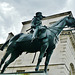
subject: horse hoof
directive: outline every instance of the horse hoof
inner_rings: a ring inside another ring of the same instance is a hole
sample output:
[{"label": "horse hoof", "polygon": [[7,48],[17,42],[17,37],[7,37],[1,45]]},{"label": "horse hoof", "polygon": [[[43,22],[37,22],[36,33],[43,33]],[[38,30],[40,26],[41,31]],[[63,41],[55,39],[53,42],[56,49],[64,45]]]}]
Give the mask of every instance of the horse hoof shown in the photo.
[{"label": "horse hoof", "polygon": [[0,48],[1,51],[4,51],[2,50],[4,49]]},{"label": "horse hoof", "polygon": [[38,71],[38,68],[35,68],[35,71]]},{"label": "horse hoof", "polygon": [[44,70],[45,73],[47,73],[47,70]]}]

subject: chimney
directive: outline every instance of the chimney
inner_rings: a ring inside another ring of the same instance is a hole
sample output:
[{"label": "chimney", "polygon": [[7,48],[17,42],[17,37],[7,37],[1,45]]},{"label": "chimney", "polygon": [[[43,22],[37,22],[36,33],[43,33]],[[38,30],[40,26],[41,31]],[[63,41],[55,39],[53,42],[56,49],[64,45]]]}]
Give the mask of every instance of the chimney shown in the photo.
[{"label": "chimney", "polygon": [[6,41],[13,37],[14,35],[11,31],[9,34],[8,32],[8,36],[6,40]]}]

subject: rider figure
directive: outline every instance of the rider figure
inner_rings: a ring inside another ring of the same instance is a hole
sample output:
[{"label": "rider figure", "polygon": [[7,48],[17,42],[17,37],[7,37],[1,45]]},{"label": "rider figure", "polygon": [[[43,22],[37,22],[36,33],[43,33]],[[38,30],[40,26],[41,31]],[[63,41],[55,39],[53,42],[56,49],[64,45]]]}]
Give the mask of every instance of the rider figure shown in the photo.
[{"label": "rider figure", "polygon": [[35,15],[31,22],[31,28],[34,29],[33,36],[32,37],[33,41],[35,39],[38,32],[39,26],[43,25],[42,24],[41,20],[46,17],[42,16],[42,13],[40,12],[38,12],[37,11],[36,16]]}]

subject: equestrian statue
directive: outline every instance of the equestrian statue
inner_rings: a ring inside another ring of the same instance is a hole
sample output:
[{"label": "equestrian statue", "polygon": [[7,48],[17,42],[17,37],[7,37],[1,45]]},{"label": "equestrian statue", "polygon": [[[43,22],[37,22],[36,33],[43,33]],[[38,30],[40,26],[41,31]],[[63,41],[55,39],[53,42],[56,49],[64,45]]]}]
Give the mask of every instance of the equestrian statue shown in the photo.
[{"label": "equestrian statue", "polygon": [[[0,64],[0,68],[1,68],[3,64],[3,67],[1,71],[1,73],[5,73],[4,72],[8,65],[14,61],[16,59],[23,53],[21,52],[34,53],[39,51],[40,53],[38,59],[37,65],[36,66],[35,71],[38,71],[39,69],[40,63],[43,57],[45,56],[46,58],[45,63],[44,72],[47,72],[47,68],[51,55],[52,54],[54,49],[55,49],[57,41],[58,41],[58,37],[61,32],[65,26],[66,26],[70,27],[75,28],[75,21],[74,17],[70,16],[67,16],[57,22],[49,27],[45,26],[43,26],[41,21],[44,17],[41,12],[37,12],[36,15],[36,17],[35,15],[31,22],[31,28],[26,31],[30,30],[30,32],[26,34],[22,33],[20,33],[16,35],[4,43],[2,47],[0,49],[2,52],[7,45],[8,45],[7,49],[5,54],[1,60]],[[11,54],[11,56],[5,63],[6,58],[10,55],[8,54]]]}]

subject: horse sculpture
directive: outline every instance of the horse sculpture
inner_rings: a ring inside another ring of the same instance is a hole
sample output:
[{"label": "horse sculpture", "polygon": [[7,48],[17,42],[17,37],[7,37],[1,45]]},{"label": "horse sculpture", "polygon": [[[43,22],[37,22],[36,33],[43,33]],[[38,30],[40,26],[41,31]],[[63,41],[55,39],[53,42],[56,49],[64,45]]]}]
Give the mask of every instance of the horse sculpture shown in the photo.
[{"label": "horse sculpture", "polygon": [[[52,53],[55,48],[57,40],[58,40],[58,37],[61,32],[66,25],[69,27],[75,27],[75,19],[73,17],[69,16],[65,17],[56,23],[51,26],[46,28],[45,26],[41,26],[38,33],[38,38],[37,38],[36,39],[32,41],[32,33],[28,33],[28,34],[21,33],[15,36],[6,42],[5,43],[1,48],[2,51],[7,44],[8,44],[8,46],[5,54],[1,60],[0,67],[0,69],[4,62],[6,63],[4,65],[1,71],[1,73],[5,73],[4,72],[7,66],[11,63],[18,57],[22,54],[22,52],[34,53],[35,52],[40,51],[40,52],[37,64],[35,70],[38,71],[40,63],[46,51],[45,69],[44,67],[44,69],[45,73],[47,71],[47,67]],[[43,43],[44,42],[41,42],[42,40],[41,38],[40,40],[39,37],[43,36],[41,35],[43,34],[46,33],[46,37],[44,38],[43,38],[43,41],[47,41]],[[10,53],[11,55],[11,56],[9,60],[7,61],[5,62],[6,59],[9,55]]]}]

